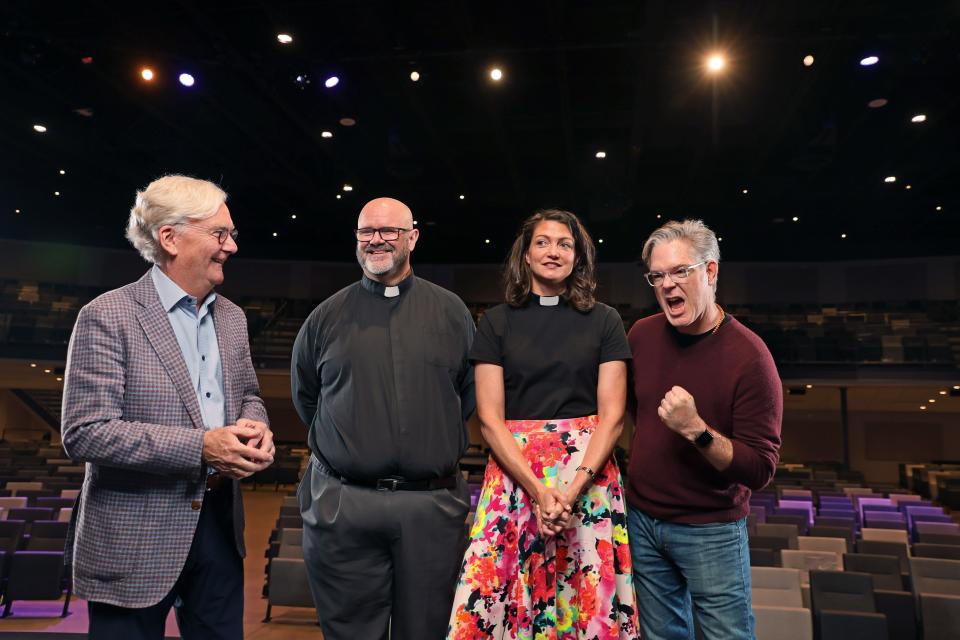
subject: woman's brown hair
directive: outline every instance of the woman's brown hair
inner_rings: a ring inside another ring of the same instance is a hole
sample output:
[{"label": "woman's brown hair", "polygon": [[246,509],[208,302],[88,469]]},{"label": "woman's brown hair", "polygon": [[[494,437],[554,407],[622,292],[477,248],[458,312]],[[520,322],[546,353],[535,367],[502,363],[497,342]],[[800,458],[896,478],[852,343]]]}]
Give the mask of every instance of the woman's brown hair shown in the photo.
[{"label": "woman's brown hair", "polygon": [[567,278],[564,298],[577,310],[583,312],[591,310],[596,302],[594,294],[596,287],[595,266],[595,247],[589,234],[575,214],[560,209],[544,209],[537,211],[523,222],[520,232],[514,242],[505,267],[504,278],[506,303],[514,307],[519,307],[525,304],[531,292],[531,273],[525,257],[531,243],[536,225],[543,221],[554,221],[566,225],[573,236],[575,248],[575,262],[571,275]]}]

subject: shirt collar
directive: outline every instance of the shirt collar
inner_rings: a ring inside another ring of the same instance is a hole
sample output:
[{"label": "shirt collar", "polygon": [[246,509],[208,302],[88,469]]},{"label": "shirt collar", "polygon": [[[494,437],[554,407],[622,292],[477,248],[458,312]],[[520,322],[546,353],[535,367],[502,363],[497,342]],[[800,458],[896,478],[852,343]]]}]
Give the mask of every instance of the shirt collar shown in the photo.
[{"label": "shirt collar", "polygon": [[[159,297],[164,309],[169,312],[186,299],[187,299],[187,305],[196,310],[196,301],[194,297],[189,295],[155,264],[151,271],[151,276]],[[207,307],[213,303],[216,298],[216,293],[212,291],[203,301],[201,308]]]},{"label": "shirt collar", "polygon": [[[396,297],[394,296],[385,296],[386,285],[371,279],[364,274],[361,280],[361,286],[366,290],[380,297]],[[396,285],[400,295],[406,292],[412,285],[414,281],[412,270],[409,275]]]}]

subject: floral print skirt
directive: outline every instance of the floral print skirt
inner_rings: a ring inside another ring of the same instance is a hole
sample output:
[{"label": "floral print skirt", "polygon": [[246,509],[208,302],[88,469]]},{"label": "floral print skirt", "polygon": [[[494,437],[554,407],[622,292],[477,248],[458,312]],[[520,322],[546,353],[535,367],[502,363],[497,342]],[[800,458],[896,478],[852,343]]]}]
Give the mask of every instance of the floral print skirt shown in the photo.
[{"label": "floral print skirt", "polygon": [[[447,636],[448,640],[500,639],[519,640],[632,640],[640,637],[627,532],[623,486],[618,468],[612,456],[573,507],[577,524],[554,537],[541,537],[528,494],[490,458],[486,468],[484,482],[459,579]],[[506,422],[531,469],[546,485],[563,489],[573,480],[599,420],[594,416],[556,420],[519,420]]]}]

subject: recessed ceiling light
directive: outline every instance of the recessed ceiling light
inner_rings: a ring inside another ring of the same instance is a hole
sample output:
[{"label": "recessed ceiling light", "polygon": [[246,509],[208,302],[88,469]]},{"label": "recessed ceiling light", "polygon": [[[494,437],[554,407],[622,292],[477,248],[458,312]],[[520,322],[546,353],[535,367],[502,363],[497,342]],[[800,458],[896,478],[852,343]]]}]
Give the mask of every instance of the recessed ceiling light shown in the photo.
[{"label": "recessed ceiling light", "polygon": [[278,235],[278,233],[277,232],[273,232],[272,235],[273,237],[277,237]]},{"label": "recessed ceiling light", "polygon": [[141,69],[140,74],[141,78],[145,81],[151,81],[154,79],[155,75],[154,71],[151,68],[145,67]]},{"label": "recessed ceiling light", "polygon": [[847,238],[847,234],[846,233],[842,233],[840,237],[843,239],[845,239]]},{"label": "recessed ceiling light", "polygon": [[191,87],[195,84],[195,80],[194,76],[188,73],[184,72],[179,75],[178,79],[181,84],[186,87]]},{"label": "recessed ceiling light", "polygon": [[44,373],[51,373],[52,370],[50,369],[44,369]]},{"label": "recessed ceiling light", "polygon": [[740,192],[743,194],[748,194],[749,190],[745,188]]},{"label": "recessed ceiling light", "polygon": [[22,211],[18,208],[19,209],[15,209],[15,213],[18,214],[22,213],[20,212]]},{"label": "recessed ceiling light", "polygon": [[62,381],[64,379],[61,377],[56,377],[57,382],[58,381]]},{"label": "recessed ceiling light", "polygon": [[725,66],[726,62],[723,56],[719,54],[714,54],[709,56],[706,62],[707,69],[710,71],[715,73],[721,71]]},{"label": "recessed ceiling light", "polygon": [[349,117],[344,117],[339,120],[339,124],[346,127],[350,127],[356,125],[356,119]]},{"label": "recessed ceiling light", "polygon": [[297,219],[297,215],[296,214],[292,214],[291,217],[291,219]]},{"label": "recessed ceiling light", "polygon": [[723,238],[722,237],[718,237],[718,242],[722,242]]},{"label": "recessed ceiling light", "polygon": [[928,403],[936,403],[936,399],[930,398],[932,399],[928,399]]},{"label": "recessed ceiling light", "polygon": [[66,171],[62,169],[60,169],[59,172],[60,175],[65,175],[66,173]]},{"label": "recessed ceiling light", "polygon": [[599,159],[604,159],[606,156],[606,152],[601,150],[596,152],[595,157]]},{"label": "recessed ceiling light", "polygon": [[884,98],[876,98],[868,102],[868,107],[873,108],[880,108],[885,106],[888,104],[888,100]]},{"label": "recessed ceiling light", "polygon": [[465,199],[465,195],[464,194],[460,194],[459,197],[460,200],[464,200]]},{"label": "recessed ceiling light", "polygon": [[942,211],[942,206],[938,205],[935,208],[936,211]]},{"label": "recessed ceiling light", "polygon": [[872,55],[863,58],[859,61],[861,66],[871,66],[876,64],[879,60],[878,56]]},{"label": "recessed ceiling light", "polygon": [[420,79],[420,73],[415,70],[410,72],[410,80],[414,82],[418,82]]},{"label": "recessed ceiling light", "polygon": [[328,139],[333,137],[333,133],[330,131],[325,130],[321,132],[321,136],[322,138],[326,138]]},{"label": "recessed ceiling light", "polygon": [[797,222],[799,221],[799,217],[797,216],[793,216],[792,219],[792,221]]},{"label": "recessed ceiling light", "polygon": [[284,44],[288,44],[292,43],[293,39],[291,35],[285,33],[281,33],[276,36],[279,43]]},{"label": "recessed ceiling light", "polygon": [[803,58],[803,62],[804,66],[809,67],[813,65],[814,63],[814,56],[812,55],[807,55]]},{"label": "recessed ceiling light", "polygon": [[348,184],[344,184],[342,188],[343,192],[351,192],[353,189],[352,185]]},{"label": "recessed ceiling light", "polygon": [[31,363],[30,366],[32,368],[36,368],[37,366],[37,364],[35,363]]},{"label": "recessed ceiling light", "polygon": [[940,390],[939,393],[941,395],[947,395],[948,392],[945,390]]},{"label": "recessed ceiling light", "polygon": [[916,123],[922,123],[926,121],[927,117],[925,114],[917,114],[913,116],[912,115],[911,122]]},{"label": "recessed ceiling light", "polygon": [[503,73],[500,68],[494,67],[489,72],[490,78],[494,81],[499,81],[503,78]]},{"label": "recessed ceiling light", "polygon": [[657,219],[661,219],[661,214],[658,213],[656,216]]},{"label": "recessed ceiling light", "polygon": [[892,183],[896,182],[896,176],[888,176],[884,178],[884,182],[887,183]]},{"label": "recessed ceiling light", "polygon": [[54,195],[56,196],[60,196],[60,192],[58,191],[54,191]]},{"label": "recessed ceiling light", "polygon": [[960,390],[960,385],[954,385],[953,388],[955,390]]},{"label": "recessed ceiling light", "polygon": [[34,130],[39,133],[43,133],[47,132],[47,127],[41,124],[34,124],[33,127]]},{"label": "recessed ceiling light", "polygon": [[336,197],[336,199],[340,199],[343,197],[339,194],[337,194]]},{"label": "recessed ceiling light", "polygon": [[325,88],[332,88],[338,85],[340,80],[339,80],[338,76],[334,75],[327,78],[324,82]]},{"label": "recessed ceiling light", "polygon": [[485,244],[490,244],[490,239],[485,239]]},{"label": "recessed ceiling light", "polygon": [[94,62],[94,58],[91,56],[85,56],[81,58],[81,62],[86,65],[91,64]]},{"label": "recessed ceiling light", "polygon": [[920,410],[926,410],[927,408],[927,406],[925,405],[921,405],[920,408]]},{"label": "recessed ceiling light", "polygon": [[906,190],[910,190],[912,189],[912,185],[908,184],[904,186]]},{"label": "recessed ceiling light", "polygon": [[807,384],[806,387],[806,389],[812,389],[813,387],[813,385],[811,384]]},{"label": "recessed ceiling light", "polygon": [[604,242],[603,238],[599,238],[598,241],[598,243],[602,244]]},{"label": "recessed ceiling light", "polygon": [[419,221],[415,220],[414,219],[413,223],[415,226],[419,223],[417,222]]}]

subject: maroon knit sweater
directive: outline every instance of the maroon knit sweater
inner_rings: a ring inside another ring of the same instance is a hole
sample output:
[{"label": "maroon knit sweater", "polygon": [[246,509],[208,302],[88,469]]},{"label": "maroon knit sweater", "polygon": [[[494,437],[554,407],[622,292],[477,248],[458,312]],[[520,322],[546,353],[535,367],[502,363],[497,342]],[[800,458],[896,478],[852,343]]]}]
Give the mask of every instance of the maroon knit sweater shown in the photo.
[{"label": "maroon knit sweater", "polygon": [[[678,333],[660,313],[637,321],[627,335],[633,355],[633,386],[629,403],[635,426],[628,469],[628,504],[655,518],[674,522],[697,524],[732,521],[746,516],[751,491],[764,487],[773,476],[779,455],[783,400],[781,383],[772,357],[761,339],[731,316],[712,336],[692,337]],[[676,384],[692,394],[700,417],[713,429],[732,439],[733,463],[723,472],[716,471],[691,442],[669,430],[661,421],[656,410],[667,391]]]}]

